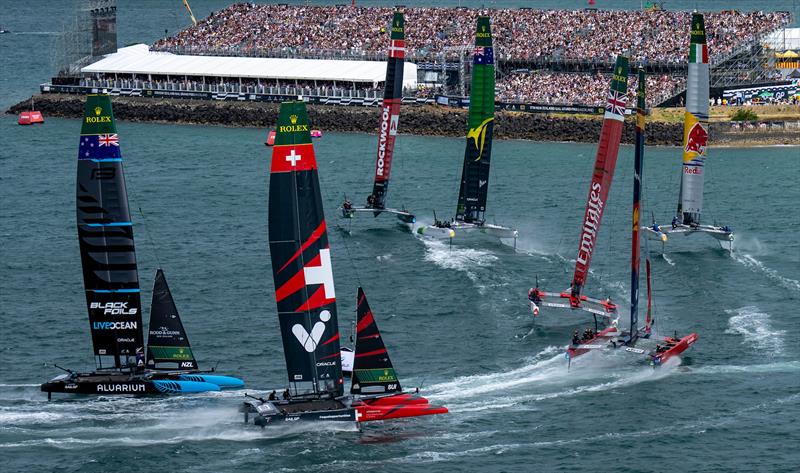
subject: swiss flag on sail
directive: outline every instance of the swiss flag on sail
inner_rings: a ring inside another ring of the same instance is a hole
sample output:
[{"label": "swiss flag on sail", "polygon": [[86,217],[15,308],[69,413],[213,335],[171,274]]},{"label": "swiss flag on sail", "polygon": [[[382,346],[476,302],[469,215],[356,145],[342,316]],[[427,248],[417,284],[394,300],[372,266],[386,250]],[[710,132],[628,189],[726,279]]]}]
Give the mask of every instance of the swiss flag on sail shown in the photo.
[{"label": "swiss flag on sail", "polygon": [[273,147],[271,170],[272,173],[280,172],[303,171],[315,170],[317,167],[314,150],[312,144],[297,144],[295,145],[277,145]]}]

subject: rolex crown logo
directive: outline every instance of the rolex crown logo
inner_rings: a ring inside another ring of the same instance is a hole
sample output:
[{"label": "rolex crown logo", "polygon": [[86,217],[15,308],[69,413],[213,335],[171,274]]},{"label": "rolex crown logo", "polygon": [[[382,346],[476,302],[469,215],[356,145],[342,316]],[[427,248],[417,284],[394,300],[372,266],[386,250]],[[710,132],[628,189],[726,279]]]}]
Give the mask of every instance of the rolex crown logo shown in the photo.
[{"label": "rolex crown logo", "polygon": [[296,124],[298,119],[297,115],[292,114],[294,115],[290,115],[290,117],[289,117],[292,124]]},{"label": "rolex crown logo", "polygon": [[481,28],[482,32],[485,32],[486,30],[486,26],[484,25],[483,24]]},{"label": "rolex crown logo", "polygon": [[102,112],[102,108],[99,106],[98,106],[94,108],[94,111],[95,115],[99,116]]}]

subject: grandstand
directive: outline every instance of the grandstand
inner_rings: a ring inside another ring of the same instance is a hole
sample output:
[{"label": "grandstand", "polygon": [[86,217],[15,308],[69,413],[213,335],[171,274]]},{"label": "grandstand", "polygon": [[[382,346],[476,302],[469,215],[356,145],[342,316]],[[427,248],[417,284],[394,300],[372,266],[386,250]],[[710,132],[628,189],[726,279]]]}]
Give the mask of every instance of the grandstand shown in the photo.
[{"label": "grandstand", "polygon": [[[406,82],[406,94],[427,97],[437,94],[467,96],[471,61],[472,28],[478,14],[488,13],[492,19],[498,75],[498,101],[597,105],[617,54],[626,53],[635,65],[646,69],[653,106],[679,94],[684,82],[690,13],[683,11],[568,10],[436,8],[405,8],[407,27],[407,61],[416,64],[415,78]],[[226,67],[173,71],[150,71],[145,73],[167,87],[188,87],[246,93],[267,88],[337,95],[375,96],[383,79],[377,68],[373,77],[347,81],[333,72],[340,69],[370,68],[366,64],[383,64],[387,40],[386,27],[394,9],[350,6],[264,5],[238,3],[213,13],[197,24],[153,43],[149,56],[168,55],[173,62],[184,56],[188,68],[234,60],[244,67],[245,61],[273,61],[256,75],[214,73]],[[762,40],[793,21],[789,12],[745,12],[727,11],[707,13],[706,19],[712,67],[712,85],[720,87],[773,80],[773,59]],[[81,82],[97,85],[140,84],[145,80],[144,71],[103,69],[94,64],[83,68]],[[320,67],[318,74],[308,78],[290,70],[275,72],[290,65],[292,60],[342,64],[334,68]]]}]

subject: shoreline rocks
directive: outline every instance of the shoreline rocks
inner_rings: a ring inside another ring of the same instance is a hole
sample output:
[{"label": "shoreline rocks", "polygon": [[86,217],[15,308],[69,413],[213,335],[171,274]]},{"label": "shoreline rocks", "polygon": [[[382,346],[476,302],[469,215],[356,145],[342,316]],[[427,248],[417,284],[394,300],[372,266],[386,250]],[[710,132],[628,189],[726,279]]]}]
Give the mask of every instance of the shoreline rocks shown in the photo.
[{"label": "shoreline rocks", "polygon": [[[119,96],[113,98],[115,118],[122,120],[148,122],[235,126],[269,128],[275,125],[279,107],[277,103],[148,98]],[[494,131],[496,139],[521,139],[552,142],[597,142],[602,122],[601,117],[571,117],[515,112],[497,112]],[[407,106],[403,108],[400,124],[400,134],[464,137],[467,118],[467,110],[427,105],[423,106]],[[375,107],[308,105],[311,126],[327,131],[377,133],[378,113]],[[711,134],[715,145],[739,146],[773,144],[800,144],[797,133],[786,130],[760,130],[756,133],[748,132],[731,132],[728,124],[711,124]],[[84,97],[80,95],[58,94],[41,94],[34,97],[37,107],[47,117],[79,118],[83,116]],[[647,122],[647,145],[681,146],[682,142],[683,125],[678,123]],[[623,143],[634,143],[634,124],[632,119],[627,119],[622,137]],[[27,109],[30,98],[11,107],[6,113],[16,114]]]}]

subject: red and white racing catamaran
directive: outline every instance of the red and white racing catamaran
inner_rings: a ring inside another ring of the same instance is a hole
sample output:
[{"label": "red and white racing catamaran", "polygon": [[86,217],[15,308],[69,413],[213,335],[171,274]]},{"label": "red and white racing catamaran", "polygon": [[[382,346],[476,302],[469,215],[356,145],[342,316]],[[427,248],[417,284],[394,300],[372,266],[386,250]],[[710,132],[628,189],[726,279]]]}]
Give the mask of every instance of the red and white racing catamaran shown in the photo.
[{"label": "red and white racing catamaran", "polygon": [[640,69],[638,76],[633,195],[632,218],[630,326],[628,331],[621,331],[615,324],[596,333],[597,327],[593,330],[587,329],[582,336],[575,332],[566,355],[570,361],[576,357],[594,350],[620,350],[635,356],[639,356],[653,366],[658,366],[688,349],[698,338],[696,332],[679,338],[677,334],[669,337],[657,337],[653,335],[652,298],[652,281],[649,251],[646,252],[647,309],[644,327],[638,328],[639,271],[640,267],[640,227],[642,175],[645,136],[644,134],[646,110],[645,99],[645,78],[644,71]]},{"label": "red and white racing catamaran", "polygon": [[592,314],[597,326],[597,316],[601,317],[604,325],[616,325],[617,307],[609,298],[601,299],[587,297],[581,293],[589,272],[590,263],[597,240],[605,205],[613,179],[624,122],[629,67],[627,57],[618,55],[616,62],[604,116],[599,143],[582,226],[574,274],[570,287],[565,291],[558,293],[542,291],[537,286],[529,290],[528,297],[534,317],[540,317],[540,306],[568,308]]},{"label": "red and white racing catamaran", "polygon": [[718,240],[722,247],[727,242],[728,249],[732,251],[732,243],[734,239],[733,229],[728,226],[704,225],[699,222],[703,204],[703,191],[705,163],[708,141],[709,117],[709,84],[710,78],[708,49],[705,32],[703,15],[699,13],[692,13],[691,36],[686,95],[686,108],[684,124],[683,153],[683,163],[681,173],[681,184],[677,210],[669,228],[660,225],[653,221],[651,225],[643,227],[649,238],[662,241],[662,250],[669,236],[676,235],[688,236],[697,233],[704,233]]},{"label": "red and white racing catamaran", "polygon": [[340,349],[340,333],[338,328],[333,272],[314,149],[311,140],[305,102],[288,102],[281,105],[271,165],[269,192],[269,242],[279,322],[286,362],[289,385],[280,395],[274,391],[266,398],[249,396],[242,406],[245,421],[264,426],[280,422],[319,421],[360,422],[446,413],[446,408],[432,405],[416,393],[404,393],[395,374],[363,292],[359,290],[359,314],[353,380],[350,394],[345,396]]},{"label": "red and white racing catamaran", "polygon": [[383,213],[393,213],[403,223],[412,224],[416,222],[415,216],[403,209],[386,208],[386,197],[388,190],[394,147],[399,124],[399,118],[402,96],[405,49],[404,26],[404,16],[402,12],[395,11],[392,22],[383,101],[382,101],[374,182],[372,193],[367,197],[366,206],[356,206],[346,197],[340,208],[343,218],[353,218],[360,213],[372,213],[376,218]]}]

